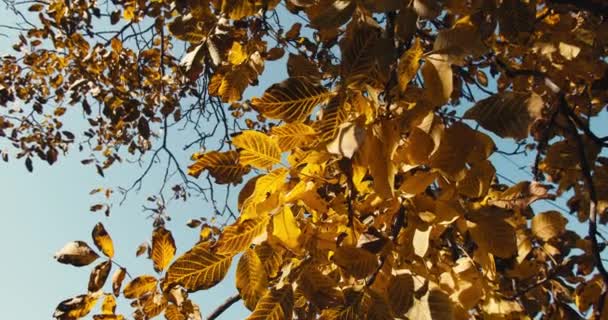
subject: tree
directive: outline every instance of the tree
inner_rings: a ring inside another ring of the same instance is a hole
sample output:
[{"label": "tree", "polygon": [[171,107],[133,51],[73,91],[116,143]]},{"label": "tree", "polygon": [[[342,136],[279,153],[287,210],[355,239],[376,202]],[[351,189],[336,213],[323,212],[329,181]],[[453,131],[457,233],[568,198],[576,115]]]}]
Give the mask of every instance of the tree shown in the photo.
[{"label": "tree", "polygon": [[[149,255],[156,274],[131,275],[112,259],[115,246],[101,222],[91,234],[97,251],[81,240],[67,244],[56,256],[59,262],[84,267],[105,256],[92,270],[87,293],[61,302],[54,313],[57,319],[78,319],[92,312],[97,300],[104,300],[94,319],[124,319],[114,312],[118,294],[133,301],[135,319],[148,319],[163,314],[168,319],[201,319],[200,310],[186,293],[208,289],[223,280],[229,268],[237,265],[236,294],[207,317],[212,320],[241,298],[252,312],[248,319],[419,319],[520,318],[575,319],[589,313],[595,320],[607,317],[608,274],[601,258],[606,243],[597,226],[608,221],[608,137],[599,136],[591,121],[606,116],[608,6],[599,0],[478,0],[468,1],[326,0],[96,1],[33,0],[24,3],[6,2],[22,18],[15,56],[3,56],[0,78],[0,136],[13,147],[1,154],[6,162],[13,151],[32,172],[34,157],[52,164],[72,146],[92,153],[82,164],[94,164],[99,174],[125,157],[146,163],[144,172],[124,194],[140,186],[149,169],[163,159],[167,169],[153,212],[155,218]],[[217,185],[241,185],[237,204],[225,203],[215,213],[233,216],[226,226],[193,219],[189,226],[201,229],[200,241],[178,255],[171,231],[165,228],[164,196],[170,170],[182,180],[170,189],[174,197],[186,199],[193,192],[209,195]],[[513,182],[498,173],[490,158],[496,152],[506,156],[531,153],[532,181]],[[191,129],[198,137],[187,145],[201,147],[184,169],[167,142],[168,131],[176,125]],[[246,99],[244,92],[264,74],[266,61],[286,62],[289,78],[268,88],[262,96]],[[554,201],[565,199],[572,215],[589,226],[586,234],[567,228],[567,217],[560,211],[535,212],[530,205],[537,200]],[[64,129],[64,112],[81,105],[88,127],[80,136]],[[506,138],[517,147],[513,152],[497,150]],[[90,209],[110,214],[108,205],[98,204]],[[207,177],[208,189],[195,180]],[[30,15],[18,10],[27,5]]]}]

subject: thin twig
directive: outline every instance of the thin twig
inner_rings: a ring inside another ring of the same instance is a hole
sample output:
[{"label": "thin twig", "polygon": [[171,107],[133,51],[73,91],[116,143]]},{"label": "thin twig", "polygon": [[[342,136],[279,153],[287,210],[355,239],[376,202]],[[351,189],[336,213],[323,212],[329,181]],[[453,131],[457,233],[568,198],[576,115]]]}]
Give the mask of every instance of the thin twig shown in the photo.
[{"label": "thin twig", "polygon": [[217,318],[218,317],[231,306],[235,303],[239,301],[242,297],[238,294],[234,294],[236,295],[231,296],[228,298],[211,313],[207,318],[207,320],[213,320]]}]

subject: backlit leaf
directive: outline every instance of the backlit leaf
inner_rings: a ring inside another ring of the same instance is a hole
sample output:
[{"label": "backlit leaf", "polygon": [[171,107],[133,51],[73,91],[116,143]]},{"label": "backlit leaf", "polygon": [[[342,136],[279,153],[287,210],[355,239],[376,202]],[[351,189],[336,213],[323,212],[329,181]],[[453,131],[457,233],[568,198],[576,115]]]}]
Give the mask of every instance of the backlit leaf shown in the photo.
[{"label": "backlit leaf", "polygon": [[154,230],[152,237],[152,242],[151,255],[154,266],[155,271],[162,272],[166,268],[173,258],[175,254],[176,250],[175,242],[172,235],[170,231],[162,227],[159,227]]},{"label": "backlit leaf", "polygon": [[292,77],[267,89],[261,98],[254,98],[251,103],[254,108],[267,118],[284,120],[289,123],[294,122],[302,122],[307,118],[315,107],[327,101],[332,93],[309,78],[303,77]]},{"label": "backlit leaf", "polygon": [[416,74],[419,68],[419,61],[422,56],[423,52],[422,48],[420,44],[420,40],[416,38],[413,43],[412,47],[405,51],[399,59],[398,70],[398,78],[399,88],[402,93],[404,93],[409,83],[413,78]]},{"label": "backlit leaf", "polygon": [[534,235],[544,241],[547,241],[551,239],[559,236],[566,231],[566,225],[568,221],[562,214],[556,211],[548,211],[535,215],[531,224],[531,229]]},{"label": "backlit leaf", "polygon": [[96,224],[92,232],[92,237],[97,248],[104,253],[107,257],[112,258],[114,255],[114,249],[112,240],[110,236],[106,230],[101,222]]},{"label": "backlit leaf", "polygon": [[216,151],[212,151],[195,157],[195,162],[188,167],[188,174],[197,178],[203,170],[208,170],[210,175],[215,178],[215,183],[219,184],[238,183],[242,182],[242,177],[250,171],[249,167],[240,163],[239,153],[235,151],[220,152]]},{"label": "backlit leaf", "polygon": [[281,289],[268,290],[264,296],[259,300],[254,311],[246,320],[288,320],[292,319],[293,299],[293,294],[291,286],[285,286]]},{"label": "backlit leaf", "polygon": [[315,140],[316,136],[316,131],[311,127],[307,125],[300,123],[289,123],[283,125],[272,128],[271,133],[273,137],[277,138],[279,147],[280,147],[281,151],[287,151],[293,149],[297,147],[303,147],[308,145]]},{"label": "backlit leaf", "polygon": [[225,277],[232,260],[232,255],[223,255],[211,252],[208,243],[203,242],[198,244],[178,258],[169,268],[166,273],[166,281],[169,286],[176,284],[182,285],[186,289],[191,292],[206,289],[214,286]]},{"label": "backlit leaf", "polygon": [[218,241],[216,252],[220,254],[234,254],[246,250],[254,241],[257,238],[264,235],[270,216],[264,215],[258,218],[250,219],[242,221],[238,221],[224,229],[220,238]]},{"label": "backlit leaf", "polygon": [[126,275],[126,269],[124,268],[118,268],[114,273],[112,277],[112,287],[114,295],[118,297],[119,296],[122,283],[123,282]]},{"label": "backlit leaf", "polygon": [[140,297],[150,292],[154,291],[157,286],[158,280],[154,276],[146,275],[142,275],[130,281],[124,288],[123,293],[125,298],[130,299],[135,299]]},{"label": "backlit leaf", "polygon": [[519,140],[527,137],[533,121],[542,116],[543,100],[539,95],[522,92],[503,92],[480,101],[465,113],[465,118],[476,120],[482,127],[504,138],[510,137]]},{"label": "backlit leaf", "polygon": [[289,206],[284,206],[277,214],[273,216],[272,220],[272,224],[273,228],[272,235],[277,238],[280,242],[288,248],[292,250],[297,250],[300,246],[299,238],[301,234],[301,231],[299,227],[291,209]]},{"label": "backlit leaf", "polygon": [[268,284],[267,277],[263,263],[253,249],[247,249],[240,259],[237,265],[236,276],[236,286],[247,308],[251,310],[254,310],[260,298],[266,293]]},{"label": "backlit leaf", "polygon": [[53,315],[54,318],[61,320],[72,320],[81,318],[89,314],[92,309],[95,305],[101,293],[91,293],[87,294],[79,295],[73,298],[62,301],[57,307]]},{"label": "backlit leaf", "polygon": [[104,285],[107,279],[112,265],[110,260],[101,263],[96,266],[92,271],[90,275],[88,286],[88,292],[96,292],[101,289]]},{"label": "backlit leaf", "polygon": [[250,165],[262,169],[269,169],[274,165],[280,162],[280,149],[277,142],[267,135],[261,132],[251,130],[247,130],[232,139],[234,146],[240,149],[240,160],[242,165]]}]

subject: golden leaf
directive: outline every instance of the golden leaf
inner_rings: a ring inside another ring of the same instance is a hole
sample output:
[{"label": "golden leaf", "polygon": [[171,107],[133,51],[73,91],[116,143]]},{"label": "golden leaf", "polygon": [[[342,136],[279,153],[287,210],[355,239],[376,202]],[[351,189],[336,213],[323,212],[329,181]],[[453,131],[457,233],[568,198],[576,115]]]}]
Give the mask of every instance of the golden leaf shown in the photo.
[{"label": "golden leaf", "polygon": [[307,300],[311,302],[316,306],[322,309],[329,307],[336,306],[344,302],[344,297],[335,279],[321,273],[318,269],[313,266],[308,266],[303,269],[297,281],[298,287],[303,293]]},{"label": "golden leaf", "polygon": [[464,178],[458,182],[458,188],[460,193],[470,198],[479,198],[486,195],[495,176],[495,170],[490,161],[486,160],[475,164],[473,164],[471,170],[468,170]]},{"label": "golden leaf", "polygon": [[187,320],[186,316],[182,314],[178,307],[174,304],[170,304],[166,307],[165,311],[164,316],[167,320]]},{"label": "golden leaf", "polygon": [[114,255],[114,249],[112,240],[110,236],[105,229],[101,222],[96,224],[92,232],[92,237],[97,248],[104,253],[107,257],[112,258]]},{"label": "golden leaf", "polygon": [[511,137],[517,140],[523,139],[528,136],[530,127],[533,121],[541,117],[544,104],[542,98],[538,95],[534,93],[516,92],[502,92],[480,101],[465,113],[464,117],[468,119],[474,119],[484,128],[494,133],[503,138]]},{"label": "golden leaf", "polygon": [[363,249],[348,246],[344,246],[337,249],[333,257],[334,263],[341,267],[349,274],[357,278],[363,278],[371,274],[377,269],[378,263],[377,256]]},{"label": "golden leaf", "polygon": [[125,268],[119,268],[119,269],[115,271],[112,277],[112,287],[114,295],[118,297],[120,293],[120,289],[125,277],[127,272]]},{"label": "golden leaf", "polygon": [[307,119],[314,107],[326,102],[332,94],[322,86],[316,83],[312,79],[304,77],[292,77],[280,83],[275,84],[265,91],[264,95],[260,98],[253,98],[251,102],[252,106],[267,118],[284,120],[289,123],[294,122],[301,122]]},{"label": "golden leaf", "polygon": [[446,55],[436,54],[431,54],[426,57],[425,62],[422,68],[422,73],[424,82],[426,98],[435,106],[441,106],[448,102],[453,90],[453,74],[451,66],[449,63]]},{"label": "golden leaf", "polygon": [[237,222],[225,228],[224,229],[217,244],[216,252],[219,254],[235,254],[247,249],[252,244],[259,241],[254,240],[265,234],[266,228],[269,221],[269,215],[261,215],[260,217]]},{"label": "golden leaf", "polygon": [[234,146],[240,149],[240,160],[242,165],[251,165],[257,168],[264,169],[270,169],[275,164],[280,163],[281,152],[277,142],[264,133],[251,130],[247,130],[232,139]]},{"label": "golden leaf", "polygon": [[553,238],[558,237],[566,231],[566,225],[568,221],[562,214],[556,211],[548,211],[535,215],[531,223],[531,229],[533,234],[544,241],[548,241]]},{"label": "golden leaf", "polygon": [[188,167],[188,174],[197,178],[203,170],[208,170],[210,175],[215,178],[215,183],[220,184],[226,184],[231,183],[236,184],[241,182],[243,176],[249,172],[249,167],[239,163],[239,153],[235,151],[220,152],[212,151],[195,157],[195,162]]},{"label": "golden leaf", "polygon": [[277,214],[275,214],[272,219],[273,223],[272,225],[273,227],[272,235],[276,238],[284,245],[289,249],[293,251],[297,251],[301,246],[299,238],[301,234],[301,231],[299,227],[291,209],[289,206],[284,206],[282,211],[281,209]]},{"label": "golden leaf", "polygon": [[292,319],[293,299],[293,294],[291,286],[287,285],[282,288],[277,290],[277,289],[268,290],[264,296],[259,300],[254,311],[246,320],[288,320]]},{"label": "golden leaf", "polygon": [[140,297],[147,293],[154,291],[157,285],[158,281],[154,276],[147,275],[143,275],[134,279],[127,284],[124,289],[123,292],[124,297],[128,299],[135,299]]},{"label": "golden leaf", "polygon": [[234,41],[232,45],[232,47],[229,51],[228,58],[229,62],[234,65],[238,65],[244,62],[248,57],[247,53],[239,42],[235,41]]},{"label": "golden leaf", "polygon": [[405,51],[399,59],[397,72],[398,76],[397,78],[399,86],[400,92],[404,94],[409,83],[413,78],[416,74],[419,68],[419,61],[423,54],[423,50],[420,44],[420,40],[416,38],[413,43],[412,47]]},{"label": "golden leaf", "polygon": [[172,235],[170,231],[161,226],[155,229],[152,236],[152,241],[151,256],[153,263],[155,271],[162,272],[167,266],[171,261],[175,255],[176,249],[175,243]]},{"label": "golden leaf", "polygon": [[232,261],[232,255],[223,255],[211,252],[208,243],[202,242],[195,246],[176,260],[169,268],[166,273],[166,281],[168,286],[179,284],[191,292],[211,288],[224,278]]},{"label": "golden leaf", "polygon": [[288,151],[298,147],[305,147],[314,141],[316,137],[316,131],[310,126],[300,123],[290,123],[272,128],[271,135],[277,139],[281,151]]},{"label": "golden leaf", "polygon": [[141,309],[147,318],[150,319],[160,314],[165,309],[168,304],[167,300],[163,294],[159,292],[155,292],[152,294],[146,295],[139,300],[139,304],[143,307]]},{"label": "golden leaf", "polygon": [[348,117],[348,115],[343,105],[343,102],[338,95],[330,100],[328,104],[321,112],[321,120],[314,122],[313,127],[318,134],[318,143],[322,144],[333,140],[337,135],[340,129],[340,125],[346,121]]},{"label": "golden leaf", "polygon": [[78,267],[87,265],[93,262],[99,257],[85,242],[81,241],[74,241],[68,243],[53,256],[58,262],[66,264],[70,264]]},{"label": "golden leaf", "polygon": [[88,286],[88,292],[96,292],[102,288],[105,283],[107,279],[112,265],[110,260],[99,263],[93,270],[90,275]]},{"label": "golden leaf", "polygon": [[353,86],[357,87],[367,84],[382,82],[378,77],[382,76],[377,71],[377,61],[376,54],[380,37],[379,29],[373,26],[365,24],[357,25],[352,23],[347,30],[346,36],[341,41],[340,46],[342,55],[341,70],[341,74],[347,85],[351,87]]},{"label": "golden leaf", "polygon": [[366,131],[355,123],[345,122],[339,126],[338,133],[333,141],[329,142],[326,147],[329,153],[339,155],[350,159],[363,143],[366,135]]},{"label": "golden leaf", "polygon": [[330,29],[339,27],[348,21],[351,17],[356,6],[355,1],[345,0],[324,0],[320,1],[315,1],[314,5],[308,6],[305,10],[313,26],[319,29]]},{"label": "golden leaf", "polygon": [[286,251],[282,247],[272,246],[267,242],[263,242],[262,244],[255,246],[254,250],[263,263],[267,275],[271,278],[276,277],[278,273],[283,262],[283,257]]},{"label": "golden leaf", "polygon": [[237,265],[236,278],[236,286],[247,308],[251,310],[254,310],[260,298],[266,293],[268,284],[267,275],[263,264],[259,257],[253,249],[247,249],[240,259]]},{"label": "golden leaf", "polygon": [[509,258],[517,254],[517,246],[515,230],[512,226],[503,219],[498,216],[493,216],[490,211],[490,214],[484,214],[479,216],[479,219],[473,223],[469,230],[474,241],[476,242],[480,249],[502,258]]},{"label": "golden leaf", "polygon": [[453,306],[448,295],[438,289],[433,288],[426,293],[421,299],[415,299],[413,305],[405,315],[410,319],[430,320],[439,319],[449,320],[454,318]]},{"label": "golden leaf", "polygon": [[101,309],[102,314],[107,315],[112,315],[115,313],[116,305],[116,301],[115,297],[111,294],[105,294]]},{"label": "golden leaf", "polygon": [[280,0],[269,0],[263,1],[261,0],[243,1],[221,0],[221,11],[227,14],[233,20],[239,20],[249,16],[253,16],[261,10],[271,10],[276,7]]},{"label": "golden leaf", "polygon": [[96,304],[100,294],[99,292],[97,293],[92,293],[80,295],[70,299],[67,299],[59,303],[53,315],[54,318],[61,320],[70,320],[82,318],[88,314]]}]

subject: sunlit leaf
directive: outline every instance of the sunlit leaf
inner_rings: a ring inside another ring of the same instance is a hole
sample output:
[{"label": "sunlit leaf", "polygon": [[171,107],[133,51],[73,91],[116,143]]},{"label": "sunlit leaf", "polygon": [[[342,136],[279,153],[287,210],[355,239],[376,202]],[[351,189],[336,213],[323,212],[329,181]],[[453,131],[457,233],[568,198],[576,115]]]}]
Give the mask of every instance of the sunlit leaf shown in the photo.
[{"label": "sunlit leaf", "polygon": [[151,255],[154,266],[155,271],[162,272],[166,268],[173,258],[175,254],[176,250],[175,242],[172,235],[170,231],[162,227],[159,227],[154,230],[152,237],[152,242]]},{"label": "sunlit leaf", "polygon": [[53,256],[58,262],[66,264],[70,264],[78,267],[87,265],[93,262],[99,257],[85,242],[81,241],[74,241],[68,243],[60,250]]},{"label": "sunlit leaf", "polygon": [[260,298],[266,293],[268,284],[267,275],[262,262],[259,257],[253,249],[247,249],[240,259],[237,265],[236,276],[236,286],[248,309],[254,310]]},{"label": "sunlit leaf", "polygon": [[114,255],[114,248],[112,240],[110,236],[106,230],[101,222],[96,224],[92,232],[92,237],[97,248],[104,253],[107,257],[112,258]]},{"label": "sunlit leaf", "polygon": [[181,285],[191,292],[206,289],[214,286],[224,278],[232,261],[232,255],[222,255],[211,252],[208,243],[203,242],[198,244],[178,258],[169,268],[166,273],[166,279],[168,286],[176,284]]},{"label": "sunlit leaf", "polygon": [[257,131],[247,130],[232,139],[234,146],[240,149],[240,160],[242,165],[250,165],[262,169],[269,169],[274,165],[280,162],[280,149],[277,142],[265,134]]}]

